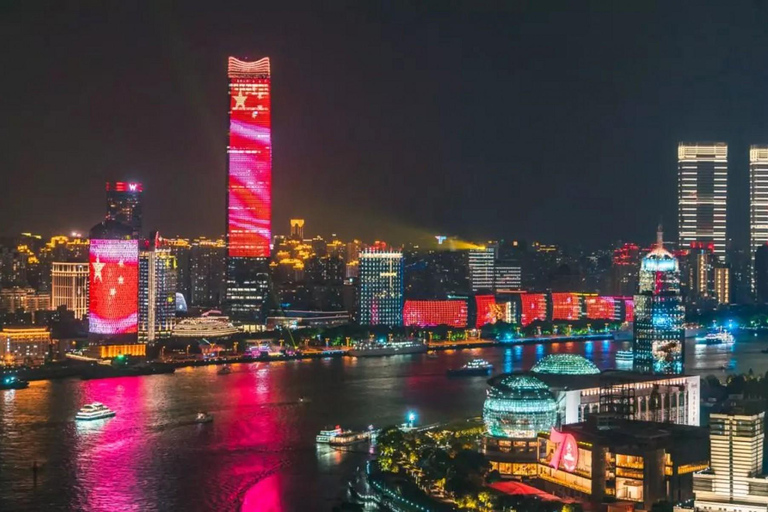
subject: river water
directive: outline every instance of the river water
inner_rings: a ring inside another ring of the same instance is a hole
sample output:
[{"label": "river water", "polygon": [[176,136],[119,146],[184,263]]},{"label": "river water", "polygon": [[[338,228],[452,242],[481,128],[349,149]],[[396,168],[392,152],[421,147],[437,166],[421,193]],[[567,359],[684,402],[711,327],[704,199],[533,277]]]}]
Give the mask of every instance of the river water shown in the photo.
[{"label": "river water", "polygon": [[[446,379],[445,371],[478,356],[493,362],[496,372],[527,369],[547,353],[567,352],[585,355],[601,368],[614,367],[615,352],[630,345],[605,341],[535,344],[440,352],[436,359],[420,355],[362,359],[351,358],[234,365],[232,375],[217,375],[217,367],[186,368],[169,375],[83,381],[74,379],[34,382],[25,391],[0,391],[0,511],[65,510],[90,511],[326,511],[339,502],[345,482],[367,454],[315,447],[314,436],[323,426],[337,424],[353,428],[402,422],[408,410],[416,411],[421,424],[479,415],[486,389],[485,378]],[[687,345],[687,373],[725,376],[722,366],[732,364],[732,371],[768,372],[768,355],[759,352],[768,347],[767,337],[740,336],[731,348]],[[86,425],[72,421],[79,407],[91,401],[101,401],[118,412],[115,418]],[[198,411],[212,412],[216,420],[201,426],[192,421]],[[40,467],[36,483],[31,468],[35,461]],[[307,403],[298,402],[303,395],[312,399]]]}]

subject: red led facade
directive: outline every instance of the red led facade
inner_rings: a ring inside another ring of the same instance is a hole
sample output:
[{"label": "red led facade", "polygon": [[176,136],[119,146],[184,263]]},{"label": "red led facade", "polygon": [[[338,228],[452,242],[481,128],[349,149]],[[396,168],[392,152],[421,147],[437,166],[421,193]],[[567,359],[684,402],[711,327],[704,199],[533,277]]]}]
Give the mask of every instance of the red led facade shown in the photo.
[{"label": "red led facade", "polygon": [[230,57],[228,69],[230,104],[230,117],[228,159],[228,253],[230,257],[266,257],[270,256],[271,224],[271,185],[272,163],[271,128],[271,84],[269,58],[253,62],[246,62]]},{"label": "red led facade", "polygon": [[521,326],[527,326],[536,320],[545,321],[547,320],[547,296],[544,294],[523,294],[520,296],[521,302]]},{"label": "red led facade", "polygon": [[406,300],[404,305],[403,314],[403,321],[406,326],[429,327],[429,326],[446,325],[459,328],[466,327],[468,314],[466,301],[461,300]]},{"label": "red led facade", "polygon": [[476,327],[479,328],[487,324],[495,324],[499,317],[499,311],[496,304],[495,297],[492,295],[475,295],[476,305]]},{"label": "red led facade", "polygon": [[597,297],[585,297],[586,313],[587,319],[594,320],[614,320],[616,313],[616,301],[613,297],[603,296]]},{"label": "red led facade", "polygon": [[137,333],[138,312],[138,240],[98,240],[94,239],[90,241],[89,304],[89,331],[96,334],[109,335]]},{"label": "red led facade", "polygon": [[564,320],[567,321],[579,320],[581,317],[581,296],[576,293],[552,293],[552,321]]},{"label": "red led facade", "polygon": [[625,312],[624,321],[627,322],[634,322],[634,303],[633,299],[624,299]]}]

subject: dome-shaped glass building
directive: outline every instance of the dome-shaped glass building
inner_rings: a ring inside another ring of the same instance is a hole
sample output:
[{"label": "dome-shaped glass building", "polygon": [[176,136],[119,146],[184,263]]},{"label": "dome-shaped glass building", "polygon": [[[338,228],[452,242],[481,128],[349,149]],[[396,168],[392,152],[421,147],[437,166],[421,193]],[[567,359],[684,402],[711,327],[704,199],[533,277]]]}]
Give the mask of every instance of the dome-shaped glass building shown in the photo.
[{"label": "dome-shaped glass building", "polygon": [[531,368],[531,372],[545,374],[574,375],[580,375],[599,374],[600,372],[596,365],[582,356],[574,354],[550,354],[540,360]]},{"label": "dome-shaped glass building", "polygon": [[546,384],[533,376],[518,374],[508,374],[495,377],[489,381],[490,386],[483,408],[483,418],[488,434],[495,437],[513,438],[522,439],[535,437],[538,432],[548,430],[555,425],[557,414],[557,405],[554,397]]}]

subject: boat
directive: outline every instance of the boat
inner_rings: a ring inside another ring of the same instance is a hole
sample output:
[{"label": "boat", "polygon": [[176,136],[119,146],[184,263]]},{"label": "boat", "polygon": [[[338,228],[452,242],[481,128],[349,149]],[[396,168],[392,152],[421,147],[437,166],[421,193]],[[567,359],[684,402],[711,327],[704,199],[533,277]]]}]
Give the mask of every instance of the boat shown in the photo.
[{"label": "boat", "polygon": [[456,369],[448,369],[446,374],[450,377],[469,376],[486,376],[491,374],[493,369],[493,365],[484,359],[473,359],[460,368]]},{"label": "boat", "polygon": [[438,353],[433,351],[434,352],[428,352],[426,357],[429,359],[437,359],[439,358],[439,354]]},{"label": "boat", "polygon": [[14,390],[27,388],[29,386],[29,382],[25,380],[19,379],[16,375],[4,376],[0,382],[0,390]]},{"label": "boat", "polygon": [[369,441],[371,436],[369,431],[343,431],[343,432],[330,438],[329,443],[332,446],[349,446]]},{"label": "boat", "polygon": [[323,429],[317,434],[316,439],[316,443],[321,444],[330,444],[330,440],[334,437],[343,433],[343,431],[339,425],[332,427],[327,427]]},{"label": "boat", "polygon": [[206,412],[199,412],[196,417],[195,420],[196,423],[209,423],[213,421],[213,415],[210,414]]},{"label": "boat", "polygon": [[76,420],[81,421],[89,421],[113,417],[116,413],[103,404],[97,402],[85,405],[81,408],[76,415]]},{"label": "boat", "polygon": [[734,336],[725,329],[721,328],[717,330],[708,332],[704,337],[696,337],[696,344],[717,345],[729,345],[734,343]]},{"label": "boat", "polygon": [[226,364],[226,365],[219,369],[217,373],[219,375],[227,375],[231,373],[232,373],[232,369],[230,365]]},{"label": "boat", "polygon": [[311,398],[304,396],[300,396],[298,400],[300,404],[301,403],[307,403],[311,402]]},{"label": "boat", "polygon": [[348,355],[355,357],[367,357],[386,356],[406,354],[426,353],[428,350],[428,345],[420,340],[406,339],[404,340],[376,341],[371,342],[367,341],[357,343],[349,350]]},{"label": "boat", "polygon": [[616,363],[633,363],[633,350],[617,350],[615,358]]}]

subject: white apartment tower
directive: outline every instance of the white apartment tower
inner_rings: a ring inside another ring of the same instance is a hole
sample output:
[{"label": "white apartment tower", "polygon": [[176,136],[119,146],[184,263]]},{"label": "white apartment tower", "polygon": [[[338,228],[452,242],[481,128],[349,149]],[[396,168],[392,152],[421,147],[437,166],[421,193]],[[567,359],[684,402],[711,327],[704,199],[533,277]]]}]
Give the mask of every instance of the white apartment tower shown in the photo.
[{"label": "white apartment tower", "polygon": [[697,142],[689,143],[681,142],[678,147],[678,221],[679,249],[689,249],[692,243],[712,244],[716,255],[724,260],[726,245],[726,214],[728,169],[727,158],[727,144],[720,142],[709,143]]}]

